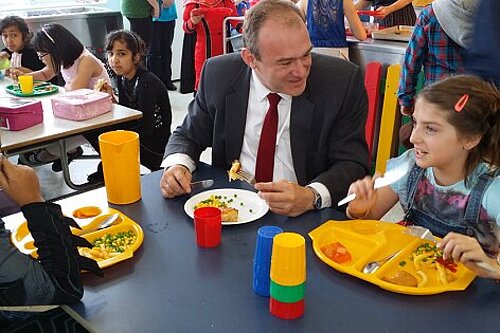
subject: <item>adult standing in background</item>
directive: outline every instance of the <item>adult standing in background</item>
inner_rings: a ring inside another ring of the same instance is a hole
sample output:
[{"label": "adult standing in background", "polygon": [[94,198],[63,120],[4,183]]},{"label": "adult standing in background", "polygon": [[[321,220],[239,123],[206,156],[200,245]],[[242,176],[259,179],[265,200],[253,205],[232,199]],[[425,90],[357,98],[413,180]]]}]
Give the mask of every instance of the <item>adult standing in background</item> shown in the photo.
[{"label": "adult standing in background", "polygon": [[321,53],[349,59],[344,20],[344,16],[348,19],[349,26],[355,37],[359,40],[364,40],[368,37],[354,6],[352,0],[300,0],[297,4],[306,16],[307,27],[311,41],[314,47],[313,52]]},{"label": "adult standing in background", "polygon": [[153,18],[153,22],[151,39],[146,60],[147,68],[157,76],[166,86],[168,90],[175,91],[177,88],[173,83],[171,78],[172,74],[171,64],[172,60],[172,44],[174,37],[175,25],[175,21],[178,17],[175,2],[174,0],[157,0],[160,8],[160,14],[157,18]]},{"label": "adult standing in background", "polygon": [[500,40],[499,36],[500,30],[500,0],[481,0],[479,6],[474,22],[472,41],[465,58],[465,62],[466,72],[477,75],[486,80],[491,81],[500,89]]},{"label": "adult standing in background", "polygon": [[255,174],[257,182],[254,186],[273,212],[289,216],[297,216],[309,210],[334,207],[346,193],[351,182],[367,175],[368,149],[363,135],[368,103],[361,70],[357,65],[341,59],[318,54],[311,54],[312,47],[302,11],[289,0],[262,0],[247,12],[243,28],[244,47],[242,51],[208,59],[204,66],[198,92],[188,107],[188,113],[182,125],[175,130],[169,140],[162,165],[166,168],[160,184],[162,195],[168,199],[190,192],[190,182],[201,153],[206,147],[212,147],[212,166],[229,169],[234,158],[240,160],[242,168]]},{"label": "adult standing in background", "polygon": [[408,25],[413,26],[416,21],[416,15],[412,4],[412,0],[357,0],[355,3],[355,7],[358,11],[364,9],[370,6],[374,6],[380,16],[375,17],[375,22],[379,22],[380,26],[387,27],[398,25]]},{"label": "adult standing in background", "polygon": [[156,18],[159,16],[160,10],[159,4],[157,0],[122,0],[121,5],[121,13],[130,21],[130,30],[135,32],[141,37],[148,47],[150,42],[152,31],[152,17]]}]

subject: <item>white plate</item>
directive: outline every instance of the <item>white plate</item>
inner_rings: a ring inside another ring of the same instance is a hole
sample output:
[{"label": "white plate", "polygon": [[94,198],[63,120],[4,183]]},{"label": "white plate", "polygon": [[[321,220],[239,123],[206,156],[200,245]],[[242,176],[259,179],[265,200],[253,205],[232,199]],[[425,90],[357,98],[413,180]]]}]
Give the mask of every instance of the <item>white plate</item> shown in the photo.
[{"label": "white plate", "polygon": [[187,200],[184,206],[184,209],[187,215],[194,219],[194,206],[201,201],[208,199],[212,195],[220,195],[225,202],[230,199],[234,199],[230,206],[238,210],[238,222],[222,222],[223,225],[231,225],[247,223],[254,221],[264,216],[269,209],[268,205],[254,192],[246,190],[236,189],[215,189],[199,193]]}]

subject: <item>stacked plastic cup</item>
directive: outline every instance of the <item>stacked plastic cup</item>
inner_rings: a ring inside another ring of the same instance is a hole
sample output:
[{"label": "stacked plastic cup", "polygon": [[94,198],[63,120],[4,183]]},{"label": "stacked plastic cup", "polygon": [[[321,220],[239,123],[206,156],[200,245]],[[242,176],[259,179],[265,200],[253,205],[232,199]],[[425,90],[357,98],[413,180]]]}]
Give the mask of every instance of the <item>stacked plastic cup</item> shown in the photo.
[{"label": "stacked plastic cup", "polygon": [[306,269],[305,238],[299,234],[286,232],[276,235],[273,240],[273,244],[270,274],[270,312],[277,317],[284,319],[294,319],[303,315],[305,305],[304,301],[305,293]]},{"label": "stacked plastic cup", "polygon": [[271,256],[274,236],[283,232],[283,231],[280,227],[274,226],[263,226],[258,229],[257,234],[253,272],[253,288],[254,292],[260,295],[268,297],[270,296],[270,274]]}]

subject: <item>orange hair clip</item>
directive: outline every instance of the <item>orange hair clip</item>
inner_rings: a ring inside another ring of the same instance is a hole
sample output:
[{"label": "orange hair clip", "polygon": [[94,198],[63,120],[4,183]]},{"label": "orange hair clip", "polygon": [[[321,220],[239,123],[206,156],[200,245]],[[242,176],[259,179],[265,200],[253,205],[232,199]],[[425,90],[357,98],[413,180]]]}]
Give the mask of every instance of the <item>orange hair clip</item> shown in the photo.
[{"label": "orange hair clip", "polygon": [[455,105],[454,110],[457,112],[461,112],[467,103],[469,98],[469,96],[468,94],[464,94],[458,101]]}]

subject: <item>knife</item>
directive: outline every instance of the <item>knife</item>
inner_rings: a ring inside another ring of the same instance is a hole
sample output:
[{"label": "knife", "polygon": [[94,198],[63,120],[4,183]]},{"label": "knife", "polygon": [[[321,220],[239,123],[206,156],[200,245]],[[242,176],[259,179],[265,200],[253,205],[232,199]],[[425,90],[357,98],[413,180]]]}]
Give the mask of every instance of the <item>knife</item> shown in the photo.
[{"label": "knife", "polygon": [[[383,177],[378,177],[380,178],[375,179],[374,186],[374,190],[382,187],[387,186],[399,180],[409,171],[410,166],[411,165],[407,162],[401,164],[386,172]],[[357,194],[352,193],[337,203],[339,207],[355,199]]]}]

